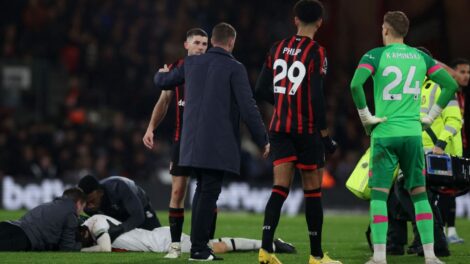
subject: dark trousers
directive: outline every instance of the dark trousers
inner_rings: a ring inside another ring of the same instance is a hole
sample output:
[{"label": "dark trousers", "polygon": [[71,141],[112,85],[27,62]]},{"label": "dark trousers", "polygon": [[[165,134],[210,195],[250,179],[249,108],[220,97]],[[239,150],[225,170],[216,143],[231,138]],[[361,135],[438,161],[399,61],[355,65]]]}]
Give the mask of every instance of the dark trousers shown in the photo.
[{"label": "dark trousers", "polygon": [[192,209],[191,238],[192,247],[191,248],[191,253],[210,251],[208,244],[207,246],[210,237],[210,233],[217,201],[222,187],[224,172],[219,170],[208,169],[192,168],[191,176],[197,179],[197,187],[193,198]]},{"label": "dark trousers", "polygon": [[456,198],[455,196],[445,195],[439,195],[438,202],[438,206],[441,213],[444,226],[450,227],[454,227],[455,225],[456,213]]},{"label": "dark trousers", "polygon": [[[402,182],[398,182],[393,188],[388,200],[389,210],[389,221],[388,238],[387,240],[388,244],[400,245],[401,246],[405,245],[407,241],[407,219],[413,222],[414,243],[421,245],[420,236],[414,221],[415,215],[413,203],[408,192],[403,186]],[[447,248],[447,242],[443,230],[443,225],[440,213],[436,205],[436,195],[429,191],[428,192],[429,200],[434,217],[434,243],[436,249],[440,249]]]},{"label": "dark trousers", "polygon": [[27,251],[31,250],[31,243],[29,239],[24,232],[20,227],[7,222],[0,222],[0,251]]}]

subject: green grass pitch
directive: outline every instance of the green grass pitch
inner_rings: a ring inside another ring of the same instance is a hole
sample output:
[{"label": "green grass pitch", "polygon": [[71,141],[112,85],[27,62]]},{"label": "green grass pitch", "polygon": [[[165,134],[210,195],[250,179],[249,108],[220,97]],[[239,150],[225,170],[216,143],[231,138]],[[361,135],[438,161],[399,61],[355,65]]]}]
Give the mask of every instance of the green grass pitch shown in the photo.
[{"label": "green grass pitch", "polygon": [[[336,259],[340,260],[345,264],[365,263],[371,255],[366,242],[364,234],[368,220],[367,215],[345,214],[326,214],[324,222],[323,241],[323,249]],[[188,254],[184,254],[182,259],[175,260],[168,260],[163,258],[164,254],[152,253],[67,253],[45,252],[35,252],[33,253],[0,253],[0,263],[176,263],[187,263]],[[284,264],[306,264],[308,260],[309,246],[304,215],[294,217],[282,216],[276,236],[294,244],[298,250],[298,254],[282,254],[278,256]],[[230,213],[220,212],[218,218],[216,236],[250,237],[260,239],[263,215],[243,213]],[[463,244],[450,246],[452,257],[442,258],[446,263],[470,263],[470,221],[458,218],[457,225],[459,234],[467,241]],[[245,253],[229,253],[220,255],[225,260],[217,263],[235,264],[257,263],[257,252],[249,252]],[[402,264],[409,263],[425,263],[422,257],[404,255],[406,256],[388,256],[388,264],[398,263]],[[16,212],[0,211],[0,220],[18,219],[24,212]],[[159,218],[166,226],[167,220],[167,212],[159,212]],[[185,232],[189,232],[190,214],[188,211],[185,220]]]}]

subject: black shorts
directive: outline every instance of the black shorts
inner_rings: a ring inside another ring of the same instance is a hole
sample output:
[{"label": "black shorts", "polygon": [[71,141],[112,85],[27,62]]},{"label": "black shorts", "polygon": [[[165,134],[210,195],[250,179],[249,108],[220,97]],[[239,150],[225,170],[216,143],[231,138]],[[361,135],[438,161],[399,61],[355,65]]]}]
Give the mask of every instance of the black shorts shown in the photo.
[{"label": "black shorts", "polygon": [[191,171],[189,167],[183,167],[178,165],[179,161],[180,147],[180,141],[174,141],[172,147],[171,152],[170,173],[173,176],[190,176]]},{"label": "black shorts", "polygon": [[275,166],[288,162],[294,162],[297,168],[305,170],[314,170],[324,167],[325,159],[324,147],[320,137],[319,133],[315,132],[314,134],[296,134],[277,132],[270,132],[270,141],[274,167]]}]

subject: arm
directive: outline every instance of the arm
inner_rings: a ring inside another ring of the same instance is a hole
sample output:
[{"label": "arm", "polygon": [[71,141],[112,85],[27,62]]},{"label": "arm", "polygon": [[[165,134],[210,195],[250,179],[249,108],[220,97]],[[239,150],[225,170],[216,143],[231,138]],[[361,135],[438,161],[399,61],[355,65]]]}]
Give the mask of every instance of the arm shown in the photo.
[{"label": "arm", "polygon": [[184,83],[185,74],[184,73],[184,64],[180,66],[175,67],[168,71],[167,67],[161,69],[155,74],[154,79],[154,83],[156,87],[165,90],[171,90],[175,88],[175,87]]},{"label": "arm", "polygon": [[108,232],[104,233],[100,236],[98,238],[96,241],[97,245],[81,249],[82,252],[112,252],[111,239],[108,233],[106,233]]},{"label": "arm", "polygon": [[154,131],[165,117],[173,95],[173,91],[162,91],[159,99],[155,105],[153,110],[149,124],[143,139],[144,144],[147,148],[152,149],[154,145],[153,139],[154,135],[153,131]]},{"label": "arm", "polygon": [[[120,225],[118,225],[123,227],[123,232],[126,232],[135,228],[141,225],[145,221],[144,214],[144,208],[137,194],[130,189],[128,185],[124,183],[119,183],[118,188],[121,197],[122,203],[124,207],[129,214],[129,218]],[[113,238],[113,236],[110,237]]]},{"label": "arm", "polygon": [[367,66],[360,66],[365,64],[360,64],[358,68],[355,72],[354,76],[351,82],[351,91],[354,102],[358,110],[359,115],[362,123],[366,131],[367,136],[371,134],[374,125],[375,125],[386,120],[386,118],[380,118],[373,116],[368,109],[366,102],[366,99],[363,86],[364,84],[371,75],[373,71]]},{"label": "arm", "polygon": [[462,118],[459,106],[457,101],[454,97],[453,101],[452,99],[443,110],[441,116],[444,122],[444,128],[438,136],[438,140],[435,145],[435,153],[439,154],[443,154],[445,149],[447,145],[457,133],[461,130],[462,126]]},{"label": "arm", "polygon": [[430,79],[438,84],[441,88],[441,93],[436,103],[432,107],[429,112],[427,116],[421,118],[421,121],[425,127],[430,125],[434,120],[438,116],[441,114],[442,110],[454,96],[457,90],[458,86],[456,82],[439,64],[435,64],[433,60],[427,57],[429,63],[428,70],[427,74]]},{"label": "arm", "polygon": [[[324,61],[320,61],[320,65],[311,69],[316,68],[320,70],[312,73],[309,78],[310,83],[310,87],[313,87],[311,97],[311,101],[313,102],[315,114],[315,125],[320,132],[323,144],[327,153],[331,154],[335,152],[337,145],[335,141],[331,139],[327,128],[326,113],[325,99],[323,85],[323,75],[326,74],[326,65],[322,65],[326,62]],[[322,74],[323,68],[324,72]]]},{"label": "arm", "polygon": [[357,108],[358,109],[362,109],[367,108],[366,99],[363,86],[367,80],[371,75],[371,71],[365,68],[361,67],[359,67],[355,72],[353,78],[351,82],[351,91],[353,99],[354,102]]},{"label": "arm", "polygon": [[240,64],[234,67],[236,67],[232,73],[230,81],[231,88],[240,111],[241,117],[248,127],[251,133],[256,144],[261,148],[265,148],[268,144],[268,140],[266,130],[259,111],[255,101],[253,97],[253,94],[249,84],[247,73],[243,65]]},{"label": "arm", "polygon": [[81,247],[81,244],[77,241],[76,237],[78,225],[78,219],[76,215],[72,213],[71,213],[66,217],[65,221],[59,242],[58,247],[60,251],[79,251]]},{"label": "arm", "polygon": [[273,105],[274,105],[273,81],[273,79],[272,70],[268,69],[268,68],[265,63],[262,68],[261,72],[257,80],[257,82],[255,88],[255,96],[256,100],[263,100]]}]

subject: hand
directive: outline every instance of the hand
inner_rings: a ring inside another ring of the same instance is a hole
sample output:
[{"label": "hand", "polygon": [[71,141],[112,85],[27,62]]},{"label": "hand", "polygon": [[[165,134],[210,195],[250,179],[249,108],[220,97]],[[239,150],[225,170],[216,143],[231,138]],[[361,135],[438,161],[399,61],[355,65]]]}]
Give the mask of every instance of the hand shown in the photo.
[{"label": "hand", "polygon": [[386,117],[382,117],[382,118],[374,116],[370,113],[367,107],[363,108],[365,109],[358,109],[358,112],[362,123],[365,129],[367,135],[370,135],[375,125],[386,121],[387,119]]},{"label": "hand", "polygon": [[444,154],[444,150],[440,147],[438,146],[434,146],[432,150],[433,154],[442,155]]},{"label": "hand", "polygon": [[337,142],[332,139],[328,134],[327,136],[323,137],[322,136],[322,141],[325,148],[325,152],[328,154],[332,154],[336,151],[337,147]]},{"label": "hand", "polygon": [[164,63],[164,67],[159,69],[158,73],[159,72],[169,72],[169,69],[166,63],[165,65]]},{"label": "hand", "polygon": [[264,147],[263,154],[263,158],[266,159],[268,158],[270,151],[270,143],[266,144]]},{"label": "hand", "polygon": [[122,225],[116,225],[109,220],[107,220],[108,226],[109,224],[108,233],[112,242],[123,233],[124,233],[124,229],[123,229]]},{"label": "hand", "polygon": [[154,138],[154,134],[152,130],[147,130],[143,138],[143,142],[144,144],[148,149],[152,149],[154,147],[154,143],[153,138]]},{"label": "hand", "polygon": [[425,130],[431,126],[434,120],[430,117],[427,115],[428,116],[421,117],[420,121],[421,121],[422,126],[423,130]]}]

